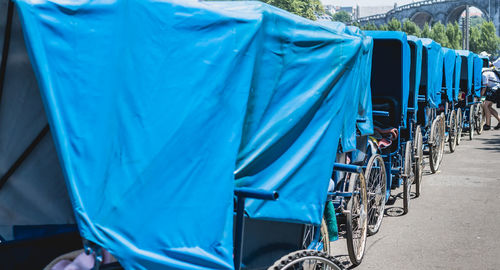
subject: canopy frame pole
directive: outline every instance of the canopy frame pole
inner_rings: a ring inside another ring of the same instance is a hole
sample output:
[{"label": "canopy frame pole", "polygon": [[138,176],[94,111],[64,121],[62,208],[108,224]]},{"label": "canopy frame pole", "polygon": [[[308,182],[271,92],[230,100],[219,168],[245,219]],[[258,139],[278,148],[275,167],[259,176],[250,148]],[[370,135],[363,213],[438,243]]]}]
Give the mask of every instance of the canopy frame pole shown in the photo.
[{"label": "canopy frame pole", "polygon": [[0,178],[0,190],[2,189],[5,184],[8,180],[22,164],[26,159],[33,151],[49,131],[49,126],[47,123],[42,130],[39,133],[18,158],[11,166],[7,172]]}]

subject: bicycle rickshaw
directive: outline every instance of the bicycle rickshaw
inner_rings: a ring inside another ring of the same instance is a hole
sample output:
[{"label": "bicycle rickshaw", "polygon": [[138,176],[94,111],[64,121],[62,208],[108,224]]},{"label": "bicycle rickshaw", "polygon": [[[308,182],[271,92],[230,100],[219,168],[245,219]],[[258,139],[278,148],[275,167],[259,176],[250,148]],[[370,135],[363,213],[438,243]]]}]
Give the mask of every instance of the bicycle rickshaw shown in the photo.
[{"label": "bicycle rickshaw", "polygon": [[[45,113],[51,126],[42,135],[48,142],[54,170],[64,176],[79,232],[85,243],[86,251],[95,255],[97,263],[102,260],[102,247],[113,254],[124,268],[219,269],[260,268],[287,269],[306,264],[312,269],[339,269],[336,260],[326,252],[325,228],[321,226],[332,168],[350,173],[347,192],[336,194],[345,198],[345,209],[353,226],[366,226],[366,206],[363,202],[364,179],[361,166],[334,163],[337,143],[346,130],[355,130],[356,120],[348,124],[344,119],[360,113],[350,106],[354,73],[360,76],[370,69],[357,61],[366,60],[366,40],[316,23],[261,3],[137,2],[95,2],[83,5],[38,1],[17,1],[28,50],[38,82],[44,107],[37,96],[36,83],[24,85],[35,101],[22,107],[28,111],[36,104],[42,114],[39,126],[44,127]],[[2,75],[22,64],[23,75],[32,76],[13,4],[9,2],[7,13],[12,22],[4,41],[18,53],[15,58],[3,51]],[[38,135],[21,157],[37,153]],[[43,251],[58,233],[50,236],[38,246],[37,252]],[[51,251],[50,256],[70,250],[76,245],[73,240],[71,245]],[[4,87],[4,94],[17,92],[16,83]],[[33,232],[22,244],[29,245],[38,239]],[[19,239],[8,239],[0,248],[14,246]],[[50,148],[51,140],[46,136],[51,129],[55,148]],[[27,79],[15,77],[17,85]],[[29,225],[36,228],[40,223],[35,220]],[[276,239],[290,234],[294,238]],[[292,250],[290,256],[278,258]],[[35,161],[43,165],[44,158]]]},{"label": "bicycle rickshaw", "polygon": [[373,37],[374,41],[371,88],[374,123],[379,133],[389,133],[392,143],[380,151],[384,161],[386,174],[386,200],[390,199],[391,189],[403,186],[403,210],[406,214],[409,209],[410,194],[411,186],[414,179],[413,164],[414,150],[413,152],[411,123],[407,122],[407,118],[410,84],[411,53],[406,34],[402,32],[365,31],[367,35]]},{"label": "bicycle rickshaw", "polygon": [[443,77],[442,81],[441,102],[440,111],[444,112],[445,118],[445,142],[447,142],[449,146],[450,152],[454,152],[456,146],[458,125],[457,122],[457,114],[455,110],[454,97],[454,91],[455,67],[457,56],[455,50],[447,48],[442,48],[443,60]]},{"label": "bicycle rickshaw", "polygon": [[444,133],[445,131],[443,115],[438,114],[438,109],[441,102],[440,92],[441,93],[443,65],[443,58],[440,45],[432,40],[425,38],[421,40],[423,44],[421,79],[419,89],[417,121],[422,128],[422,132],[424,145],[424,153],[428,154],[430,168],[432,173],[437,172],[442,160],[444,149]]},{"label": "bicycle rickshaw", "polygon": [[[458,105],[462,112],[462,121],[460,124],[462,132],[459,133],[467,132],[471,141],[474,136],[474,129],[475,125],[474,120],[475,97],[473,72],[474,68],[474,55],[472,52],[464,50],[457,50],[457,52],[461,58],[461,66],[460,87],[459,100]],[[460,144],[460,139],[458,141]]]}]

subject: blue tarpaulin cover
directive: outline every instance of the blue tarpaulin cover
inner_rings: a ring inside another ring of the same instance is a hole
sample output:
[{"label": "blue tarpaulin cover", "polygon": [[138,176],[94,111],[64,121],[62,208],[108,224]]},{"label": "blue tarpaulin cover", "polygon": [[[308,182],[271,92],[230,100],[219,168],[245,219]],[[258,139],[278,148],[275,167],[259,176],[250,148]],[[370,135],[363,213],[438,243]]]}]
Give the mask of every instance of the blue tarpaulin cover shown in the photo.
[{"label": "blue tarpaulin cover", "polygon": [[457,50],[457,52],[461,57],[462,64],[461,65],[461,81],[463,81],[464,82],[460,84],[466,84],[461,87],[462,92],[463,91],[467,93],[465,94],[470,96],[473,85],[473,53],[467,50]]},{"label": "blue tarpaulin cover", "polygon": [[361,135],[368,135],[373,134],[373,125],[370,80],[371,78],[371,64],[373,45],[373,41],[371,37],[367,37],[359,28],[352,26],[346,26],[345,24],[337,22],[323,22],[319,22],[329,28],[334,29],[340,33],[357,36],[362,39],[361,51],[353,66],[356,72],[351,72],[345,75],[350,77],[351,82],[349,82],[352,86],[349,100],[347,106],[357,107],[357,114],[346,115],[344,119],[344,126],[350,128],[344,128],[343,134],[341,134],[342,144],[342,149],[345,153],[356,149],[356,140],[355,136],[356,132],[355,127],[351,124],[356,122]]},{"label": "blue tarpaulin cover", "polygon": [[482,74],[483,62],[481,58],[478,55],[474,54],[473,73],[473,87],[475,94],[475,96],[480,97],[481,93],[480,88],[481,90],[482,84],[481,82],[482,78]]},{"label": "blue tarpaulin cover", "polygon": [[382,97],[388,97],[395,98],[399,103],[403,126],[406,126],[408,104],[410,84],[410,69],[411,59],[410,48],[407,40],[407,36],[404,32],[388,31],[365,31],[366,35],[371,36],[374,40],[372,77],[371,84],[373,98]]},{"label": "blue tarpaulin cover", "polygon": [[409,35],[407,38],[410,45],[411,51],[411,60],[410,83],[410,88],[409,107],[414,107],[414,117],[416,121],[418,107],[418,100],[419,88],[421,79],[422,55],[422,42],[418,37]]},{"label": "blue tarpaulin cover", "polygon": [[443,55],[441,49],[441,45],[431,39],[425,38],[421,39],[424,48],[427,52],[425,55],[427,56],[426,61],[422,61],[428,65],[423,69],[427,72],[426,81],[423,81],[423,83],[426,87],[426,97],[428,104],[430,108],[436,108],[440,105],[441,101],[441,96],[440,96],[442,84],[443,74]]},{"label": "blue tarpaulin cover", "polygon": [[373,50],[373,38],[366,36],[358,27],[348,26],[348,33],[354,35],[361,37],[363,41],[362,51],[359,55],[360,59],[356,62],[359,66],[358,73],[356,77],[357,86],[353,91],[354,93],[359,92],[358,113],[358,119],[363,120],[356,123],[361,135],[369,135],[373,134],[372,102],[371,95],[371,88],[370,84],[371,80],[372,56]]},{"label": "blue tarpaulin cover", "polygon": [[248,200],[246,210],[250,217],[271,220],[283,220],[316,224],[320,224],[327,194],[327,189],[338,144],[338,137],[342,136],[343,151],[355,150],[356,120],[358,99],[353,97],[359,96],[356,80],[360,71],[359,54],[363,52],[363,41],[361,37],[348,35],[344,25],[325,26],[286,13],[279,21],[279,25],[267,28],[270,36],[284,40],[290,39],[285,47],[281,43],[268,42],[258,59],[259,72],[250,98],[248,111],[245,122],[244,133],[235,173],[238,186],[277,190],[280,195],[279,201]]},{"label": "blue tarpaulin cover", "polygon": [[26,43],[35,72],[81,235],[106,248],[128,269],[232,269],[233,191],[235,177],[237,185],[279,191],[280,199],[276,202],[248,201],[247,212],[254,217],[319,224],[340,134],[355,129],[355,123],[345,126],[345,115],[357,115],[357,106],[349,107],[353,86],[353,74],[360,75],[359,54],[364,52],[365,39],[299,17],[259,2],[238,2],[210,3],[183,1],[117,1],[112,0],[74,1],[18,0]]},{"label": "blue tarpaulin cover", "polygon": [[447,96],[447,100],[451,102],[453,99],[453,81],[455,68],[456,58],[456,52],[452,49],[446,48],[442,48],[443,60],[443,76],[444,74],[443,82],[443,86]]},{"label": "blue tarpaulin cover", "polygon": [[462,57],[457,53],[459,52],[455,51],[455,67],[454,72],[453,91],[453,99],[456,101],[458,101],[458,97],[460,89],[460,81],[461,73],[462,61]]}]

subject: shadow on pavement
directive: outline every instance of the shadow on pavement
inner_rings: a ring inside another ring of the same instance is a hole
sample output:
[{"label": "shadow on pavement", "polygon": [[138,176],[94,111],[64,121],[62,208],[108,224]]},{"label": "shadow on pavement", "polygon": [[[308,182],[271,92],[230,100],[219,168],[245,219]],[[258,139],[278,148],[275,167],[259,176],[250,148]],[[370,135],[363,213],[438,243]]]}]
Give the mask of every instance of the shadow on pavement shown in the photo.
[{"label": "shadow on pavement", "polygon": [[497,132],[499,133],[495,134],[493,138],[489,137],[491,138],[478,137],[477,140],[482,142],[482,147],[478,147],[477,149],[493,151],[500,151],[500,131],[485,131],[488,132]]}]

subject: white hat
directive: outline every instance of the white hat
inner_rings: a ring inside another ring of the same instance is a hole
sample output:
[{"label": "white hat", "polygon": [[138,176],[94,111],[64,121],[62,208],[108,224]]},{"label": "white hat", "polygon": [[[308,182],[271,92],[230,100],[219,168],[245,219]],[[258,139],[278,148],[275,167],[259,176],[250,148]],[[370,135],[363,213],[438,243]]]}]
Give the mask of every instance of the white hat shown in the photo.
[{"label": "white hat", "polygon": [[490,58],[489,57],[492,55],[488,53],[484,51],[482,52],[478,55],[483,56]]}]

